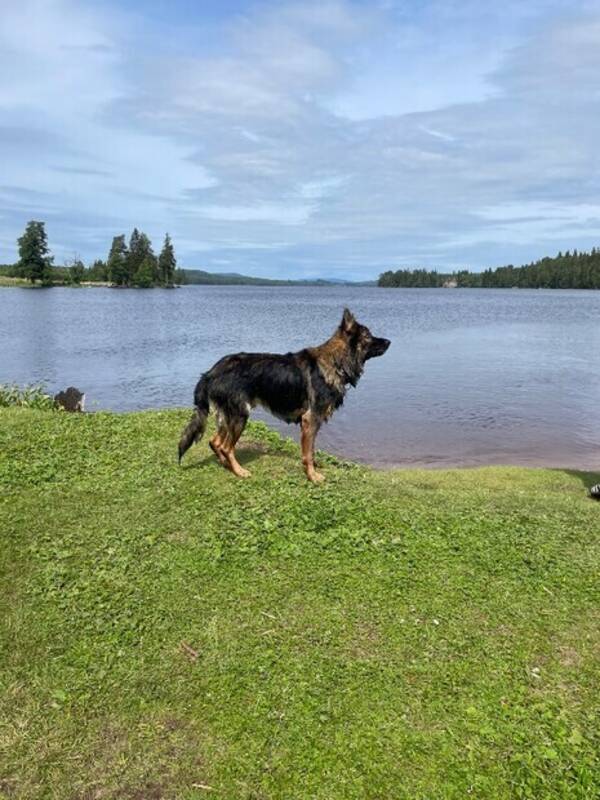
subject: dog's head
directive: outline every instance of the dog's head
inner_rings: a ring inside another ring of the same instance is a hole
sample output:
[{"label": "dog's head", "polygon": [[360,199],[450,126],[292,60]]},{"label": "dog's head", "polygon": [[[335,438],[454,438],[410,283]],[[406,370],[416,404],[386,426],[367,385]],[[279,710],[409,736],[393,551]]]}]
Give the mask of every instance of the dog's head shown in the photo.
[{"label": "dog's head", "polygon": [[344,309],[342,320],[339,326],[341,334],[346,337],[349,346],[356,355],[362,365],[368,359],[381,356],[386,352],[390,345],[390,340],[383,338],[373,336],[369,328],[359,323],[348,308]]},{"label": "dog's head", "polygon": [[355,386],[362,374],[366,360],[383,355],[387,350],[390,344],[389,339],[375,337],[366,326],[360,324],[349,310],[345,309],[338,329],[336,338],[339,343],[341,339],[343,356],[340,360],[340,365],[345,376],[345,381]]}]

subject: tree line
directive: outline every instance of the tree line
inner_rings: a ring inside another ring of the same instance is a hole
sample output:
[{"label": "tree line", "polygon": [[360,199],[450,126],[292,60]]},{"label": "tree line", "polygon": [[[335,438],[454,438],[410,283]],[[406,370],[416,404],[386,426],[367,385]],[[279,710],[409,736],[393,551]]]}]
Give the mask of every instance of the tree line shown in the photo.
[{"label": "tree line", "polygon": [[519,267],[509,265],[477,272],[462,270],[451,273],[443,273],[435,270],[415,269],[405,269],[394,271],[386,271],[379,276],[378,287],[406,287],[423,288],[449,286],[473,288],[537,288],[560,289],[600,289],[600,249],[594,248],[589,252],[568,251],[559,253],[554,257],[546,257]]},{"label": "tree line", "polygon": [[176,267],[176,261],[173,247],[169,234],[166,234],[160,255],[156,257],[153,251],[151,242],[148,236],[134,227],[127,246],[124,235],[114,236],[106,264],[107,279],[112,283],[118,286],[135,286],[146,288],[153,286],[173,286]]},{"label": "tree line", "polygon": [[75,285],[85,282],[101,282],[123,287],[171,287],[184,281],[184,271],[178,269],[172,241],[167,232],[159,256],[155,255],[150,238],[135,227],[128,242],[123,234],[114,237],[106,262],[99,258],[87,268],[78,256],[61,266],[55,266],[50,251],[44,222],[33,220],[28,223],[22,236],[17,239],[19,259],[15,265],[4,265],[0,270],[2,274],[22,278],[47,286],[57,283]]}]

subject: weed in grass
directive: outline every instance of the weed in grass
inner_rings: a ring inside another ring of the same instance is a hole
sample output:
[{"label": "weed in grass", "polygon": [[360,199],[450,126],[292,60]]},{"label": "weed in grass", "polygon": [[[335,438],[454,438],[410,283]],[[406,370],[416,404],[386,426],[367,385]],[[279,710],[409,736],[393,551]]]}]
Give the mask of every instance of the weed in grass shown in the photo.
[{"label": "weed in grass", "polygon": [[50,410],[54,408],[53,398],[44,391],[44,387],[40,385],[36,385],[20,387],[16,385],[0,384],[0,407],[12,407],[10,406],[33,408],[44,410]]}]

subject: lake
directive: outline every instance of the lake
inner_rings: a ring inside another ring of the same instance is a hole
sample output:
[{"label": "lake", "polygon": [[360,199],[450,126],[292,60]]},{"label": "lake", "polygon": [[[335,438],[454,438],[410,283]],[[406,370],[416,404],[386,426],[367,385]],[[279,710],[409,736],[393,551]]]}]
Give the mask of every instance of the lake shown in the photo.
[{"label": "lake", "polygon": [[[380,466],[448,466],[494,464],[546,465],[587,469],[600,469],[600,292],[525,290],[386,290],[373,287],[303,287],[191,286],[173,290],[117,290],[102,288],[0,289],[0,383],[45,383],[51,393],[72,384],[86,391],[86,409],[125,410],[192,405],[193,388],[200,374],[222,356],[235,351],[292,351],[322,341],[332,333],[346,304],[375,334],[393,340],[387,355],[369,362],[357,388],[349,390],[345,404],[319,434],[318,446],[342,456]],[[256,412],[280,430],[297,438],[297,429]]]}]

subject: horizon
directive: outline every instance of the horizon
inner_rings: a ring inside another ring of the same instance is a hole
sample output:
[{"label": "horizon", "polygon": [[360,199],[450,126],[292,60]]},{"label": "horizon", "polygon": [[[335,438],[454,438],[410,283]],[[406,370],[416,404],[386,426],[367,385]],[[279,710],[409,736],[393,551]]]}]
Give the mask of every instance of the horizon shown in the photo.
[{"label": "horizon", "polygon": [[43,219],[57,264],[78,254],[86,263],[106,257],[113,236],[138,226],[158,245],[169,230],[182,268],[275,279],[368,281],[388,270],[421,268],[446,273],[523,264],[567,250],[591,250],[600,240],[596,141],[599,137],[597,79],[600,69],[600,11],[596,2],[547,0],[524,5],[510,0],[500,8],[440,2],[268,2],[165,0],[27,0],[0,11],[0,89],[2,176],[0,183],[0,263],[16,261],[17,241],[29,219]]}]

